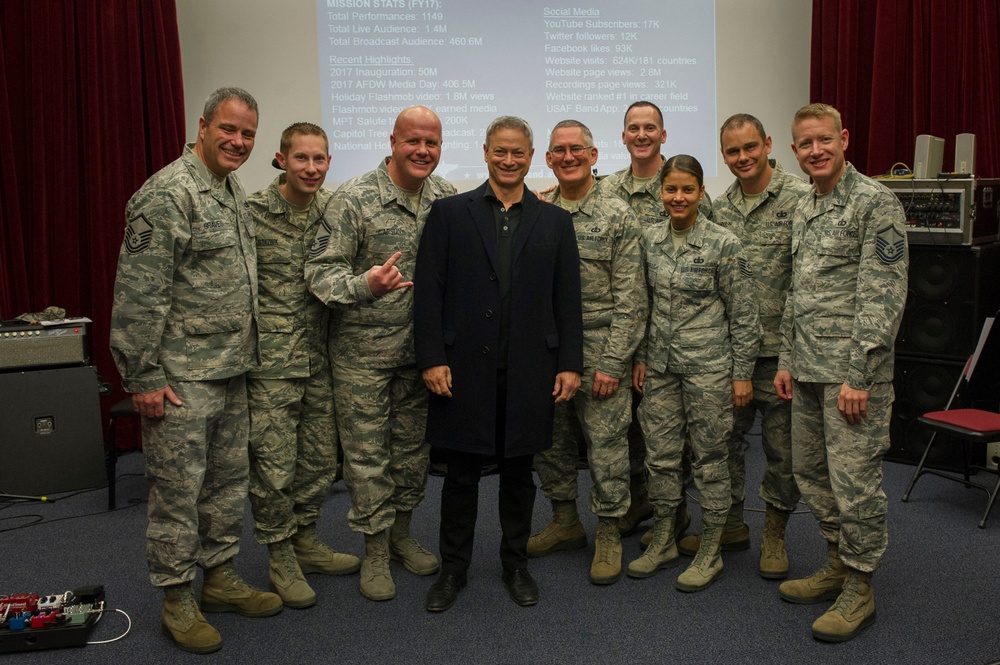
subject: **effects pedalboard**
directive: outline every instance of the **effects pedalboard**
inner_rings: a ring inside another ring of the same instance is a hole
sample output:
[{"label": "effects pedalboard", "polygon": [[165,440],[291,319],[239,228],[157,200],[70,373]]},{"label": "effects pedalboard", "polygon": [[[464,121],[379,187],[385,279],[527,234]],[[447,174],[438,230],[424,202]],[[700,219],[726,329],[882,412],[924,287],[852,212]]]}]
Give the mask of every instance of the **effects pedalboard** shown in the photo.
[{"label": "effects pedalboard", "polygon": [[104,591],[102,584],[77,589],[59,594],[42,595],[25,593],[0,596],[0,653],[18,652],[85,645],[91,631],[105,610]]}]

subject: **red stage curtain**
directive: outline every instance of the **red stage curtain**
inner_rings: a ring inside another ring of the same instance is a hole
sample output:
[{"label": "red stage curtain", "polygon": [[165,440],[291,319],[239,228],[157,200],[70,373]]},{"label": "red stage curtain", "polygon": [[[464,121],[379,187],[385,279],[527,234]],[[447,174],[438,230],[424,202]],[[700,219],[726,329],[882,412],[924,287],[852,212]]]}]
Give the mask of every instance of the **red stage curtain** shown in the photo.
[{"label": "red stage curtain", "polygon": [[[92,362],[100,374],[117,388],[115,396],[103,400],[105,417],[108,406],[124,396],[108,347],[112,291],[124,227],[124,204],[148,176],[181,154],[185,134],[180,49],[174,0],[6,0],[0,4],[0,90],[5,101],[0,106],[0,175],[2,188],[0,246],[0,318],[7,319],[52,305],[64,307],[70,315],[91,317]],[[124,442],[136,440],[134,432],[125,432]]]},{"label": "red stage curtain", "polygon": [[931,134],[945,139],[944,170],[953,170],[954,135],[967,132],[976,134],[976,175],[982,177],[1000,177],[1000,12],[996,0],[813,0],[811,81],[810,100],[832,104],[840,110],[851,136],[848,157],[860,171],[870,174],[883,174],[898,160],[912,167],[914,142],[918,134]]}]

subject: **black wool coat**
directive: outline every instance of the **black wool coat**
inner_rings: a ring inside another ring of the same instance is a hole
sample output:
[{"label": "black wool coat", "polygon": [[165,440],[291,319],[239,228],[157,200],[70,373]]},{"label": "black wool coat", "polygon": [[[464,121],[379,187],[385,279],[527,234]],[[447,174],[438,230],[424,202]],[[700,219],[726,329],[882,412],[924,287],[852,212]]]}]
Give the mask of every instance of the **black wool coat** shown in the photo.
[{"label": "black wool coat", "polygon": [[[417,367],[421,370],[438,365],[449,365],[452,375],[452,398],[430,395],[426,435],[432,446],[491,455],[495,450],[496,400],[501,294],[496,268],[496,233],[492,209],[485,197],[486,183],[474,190],[435,201],[427,219],[418,250],[414,279],[414,337]],[[579,257],[571,214],[555,206],[541,201],[525,187],[520,222],[512,250],[509,350],[507,363],[506,456],[532,454],[551,447],[555,375],[563,371],[583,372],[582,324]]]}]

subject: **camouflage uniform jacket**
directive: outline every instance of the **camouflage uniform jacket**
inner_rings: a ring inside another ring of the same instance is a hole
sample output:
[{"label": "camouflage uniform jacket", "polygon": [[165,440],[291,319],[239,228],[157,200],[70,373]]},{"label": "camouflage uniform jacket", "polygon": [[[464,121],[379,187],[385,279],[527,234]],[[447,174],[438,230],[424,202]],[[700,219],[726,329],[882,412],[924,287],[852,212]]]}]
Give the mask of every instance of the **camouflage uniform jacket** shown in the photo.
[{"label": "camouflage uniform jacket", "polygon": [[256,366],[258,348],[255,228],[242,186],[234,173],[221,182],[209,172],[189,143],[182,156],[149,178],[126,206],[127,229],[120,256],[113,299],[110,345],[127,393],[149,392],[161,389],[174,380],[191,381],[217,380],[239,375]]},{"label": "camouflage uniform jacket", "polygon": [[[633,354],[645,330],[647,302],[638,223],[628,206],[613,196],[602,195],[595,186],[591,188],[572,215],[580,258],[583,323],[584,330],[604,329],[602,349],[592,349],[590,344],[585,343],[584,365],[612,377],[620,378],[630,374]],[[557,201],[561,190],[557,187],[548,197],[551,202]],[[591,337],[585,331],[585,339]]]},{"label": "camouflage uniform jacket", "polygon": [[743,197],[739,180],[735,181],[722,196],[715,200],[713,206],[715,222],[733,232],[740,240],[754,273],[756,294],[763,334],[760,357],[777,357],[780,350],[780,328],[787,292],[791,283],[791,244],[793,212],[798,202],[810,189],[810,185],[801,179],[788,173],[774,160],[769,160],[774,170],[769,183],[760,202],[744,217],[740,207]]},{"label": "camouflage uniform jacket", "polygon": [[250,373],[250,377],[274,379],[306,378],[329,366],[327,350],[327,328],[329,309],[308,290],[304,277],[304,267],[307,253],[333,193],[321,188],[314,197],[304,222],[297,226],[296,219],[279,189],[282,178],[278,177],[268,187],[250,196],[249,201],[256,226],[257,263],[258,267],[260,350],[262,363],[259,369]]},{"label": "camouflage uniform jacket", "polygon": [[[662,201],[658,177],[651,180],[643,191],[633,193],[634,183],[631,167],[627,167],[607,177],[601,178],[598,182],[605,194],[612,194],[628,204],[635,214],[641,229],[645,229],[655,224],[669,220]],[[712,220],[712,201],[707,191],[699,207],[699,213]]]},{"label": "camouflage uniform jacket", "polygon": [[694,227],[677,253],[673,249],[669,221],[643,231],[642,247],[646,263],[650,297],[650,311],[646,335],[636,355],[636,362],[649,366],[661,373],[698,374],[732,369],[732,380],[751,380],[759,348],[761,332],[750,267],[739,241],[734,234],[699,215]]},{"label": "camouflage uniform jacket", "polygon": [[374,266],[382,264],[399,250],[403,254],[396,264],[404,280],[412,279],[418,245],[425,221],[433,201],[455,193],[455,188],[441,177],[432,175],[424,181],[418,210],[413,210],[410,198],[391,181],[385,160],[374,170],[350,180],[334,193],[310,250],[305,267],[305,278],[310,290],[331,308],[330,341],[331,360],[342,358],[365,368],[392,368],[414,364],[412,288],[399,289],[377,299],[373,297],[367,282],[367,271]]},{"label": "camouflage uniform jacket", "polygon": [[846,384],[856,389],[867,390],[874,384],[893,380],[893,349],[907,295],[908,258],[904,212],[897,198],[884,186],[857,172],[849,162],[831,194],[817,199],[814,191],[803,197],[795,211],[792,242],[793,278],[782,324],[782,346],[778,368],[789,370],[798,381]]}]

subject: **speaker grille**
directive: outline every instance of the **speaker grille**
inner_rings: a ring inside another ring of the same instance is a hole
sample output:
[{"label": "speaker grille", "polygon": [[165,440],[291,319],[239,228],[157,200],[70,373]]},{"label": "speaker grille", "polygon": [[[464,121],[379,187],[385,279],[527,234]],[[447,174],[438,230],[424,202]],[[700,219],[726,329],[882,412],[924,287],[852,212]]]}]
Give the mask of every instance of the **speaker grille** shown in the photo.
[{"label": "speaker grille", "polygon": [[28,369],[77,365],[85,365],[87,361],[84,335],[60,337],[44,337],[20,339],[0,339],[0,372],[15,369]]},{"label": "speaker grille", "polygon": [[28,495],[43,495],[104,486],[106,482],[97,375],[93,366],[38,371],[0,373],[0,473],[0,492]]},{"label": "speaker grille", "polygon": [[973,247],[956,247],[910,246],[909,290],[903,319],[896,345],[897,353],[916,356],[964,361],[974,350],[983,321],[1000,307],[1000,289],[994,285],[1000,270],[1000,245],[994,244]]},{"label": "speaker grille", "polygon": [[[891,446],[886,456],[887,460],[917,465],[923,454],[931,435],[930,431],[919,423],[918,418],[926,412],[944,409],[964,367],[964,362],[949,361],[896,355],[894,385],[895,394],[890,431]],[[962,471],[962,445],[959,440],[939,434],[927,463],[928,467],[955,471]],[[985,453],[977,451],[969,463],[982,463]]]}]

